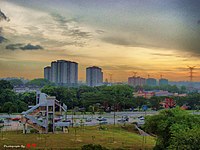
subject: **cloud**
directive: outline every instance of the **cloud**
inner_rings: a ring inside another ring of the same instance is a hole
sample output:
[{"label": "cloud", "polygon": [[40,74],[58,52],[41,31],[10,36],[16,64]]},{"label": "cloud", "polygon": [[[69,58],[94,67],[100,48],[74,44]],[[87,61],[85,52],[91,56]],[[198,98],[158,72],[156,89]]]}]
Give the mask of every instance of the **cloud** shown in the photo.
[{"label": "cloud", "polygon": [[142,67],[140,67],[125,65],[115,65],[109,66],[111,65],[108,65],[104,66],[100,66],[105,70],[146,70]]},{"label": "cloud", "polygon": [[91,33],[89,32],[82,31],[79,29],[72,29],[70,30],[69,31],[69,36],[71,36],[75,38],[90,38],[91,37]]},{"label": "cloud", "polygon": [[102,38],[101,40],[103,41],[111,44],[124,46],[131,47],[156,47],[156,46],[149,44],[142,43],[138,42],[132,38],[129,38],[121,36],[117,36],[113,35],[114,36],[107,36]]},{"label": "cloud", "polygon": [[28,44],[22,47],[20,47],[20,49],[25,50],[36,50],[43,49],[43,47],[39,45],[34,45]]},{"label": "cloud", "polygon": [[7,39],[0,35],[0,43],[6,42],[7,40]]},{"label": "cloud", "polygon": [[175,55],[173,54],[169,54],[157,53],[151,53],[151,55],[158,56],[163,56],[170,57]]},{"label": "cloud", "polygon": [[43,49],[43,47],[39,45],[25,44],[27,45],[25,45],[21,43],[16,43],[18,44],[10,44],[6,46],[6,49],[11,50],[20,50],[18,49],[23,50],[39,50]]},{"label": "cloud", "polygon": [[0,9],[0,21],[5,20],[6,21],[10,21],[10,20]]},{"label": "cloud", "polygon": [[[151,37],[146,37],[142,35],[139,36],[135,35],[136,36],[132,35],[129,34],[125,36],[123,34],[119,36],[115,35],[116,34],[110,35],[106,35],[100,39],[102,40],[102,41],[110,44],[123,46],[130,47],[140,47],[150,49],[163,49],[163,51],[166,50],[176,50],[183,53],[187,52],[188,53],[193,57],[200,57],[200,50],[199,52],[200,46],[200,32],[198,31],[190,34],[189,35],[189,31],[187,36],[184,35],[185,34],[185,32],[182,37],[175,37],[158,35],[153,36],[150,38]],[[155,54],[153,55],[158,55],[167,56],[166,54],[162,55],[163,54]],[[169,53],[168,57],[170,55]]]},{"label": "cloud", "polygon": [[[0,43],[6,42],[8,40],[6,38],[2,36],[2,33],[3,29],[4,28],[0,27]],[[7,18],[6,17],[1,11],[0,9],[0,21],[3,19]]]},{"label": "cloud", "polygon": [[98,34],[102,34],[106,32],[103,30],[98,29],[99,30],[96,30],[97,35]]},{"label": "cloud", "polygon": [[78,21],[78,19],[77,18],[65,19],[67,18],[57,13],[51,13],[50,15],[52,16],[54,20],[58,22],[62,25],[67,27],[67,23],[79,22]]},{"label": "cloud", "polygon": [[200,25],[200,20],[198,20],[197,23],[198,24]]},{"label": "cloud", "polygon": [[[67,19],[67,18],[57,13],[52,13],[50,14],[53,19],[56,23],[55,24],[57,27],[57,29],[60,29],[61,35],[67,38],[70,38],[71,44],[74,43],[74,46],[82,47],[87,44],[87,40],[91,38],[92,36],[92,32],[88,31],[87,30],[87,29],[79,25],[79,19],[75,18],[71,18]],[[69,42],[65,44],[68,45]]]},{"label": "cloud", "polygon": [[15,44],[10,44],[6,46],[6,49],[13,50],[21,49],[19,48],[24,45],[22,44],[19,43]]}]

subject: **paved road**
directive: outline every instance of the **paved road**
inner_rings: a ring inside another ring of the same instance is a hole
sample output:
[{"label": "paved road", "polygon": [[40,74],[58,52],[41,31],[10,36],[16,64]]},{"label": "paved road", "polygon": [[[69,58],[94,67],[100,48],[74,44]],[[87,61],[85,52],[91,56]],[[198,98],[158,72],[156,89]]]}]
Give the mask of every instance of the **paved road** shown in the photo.
[{"label": "paved road", "polygon": [[[114,112],[110,112],[112,113],[105,113],[101,115],[97,114],[93,115],[74,115],[73,118],[74,118],[73,121],[75,123],[79,126],[82,119],[84,123],[84,125],[89,126],[98,125],[100,122],[96,119],[100,116],[101,116],[106,119],[108,125],[109,124],[113,124],[114,122]],[[159,113],[155,111],[150,111],[146,112],[146,115],[145,112],[116,112],[115,115],[116,115],[115,119],[115,123],[118,124],[123,124],[117,121],[123,117],[121,116],[128,116],[129,120],[129,122],[140,121],[142,123],[137,117],[142,116],[149,115],[153,115]],[[5,126],[4,125],[3,130],[20,130],[22,129],[22,125],[17,121],[5,120],[5,124],[8,126]],[[11,118],[20,117],[20,115],[12,115],[2,114],[1,113],[0,118]],[[72,121],[72,115],[67,115],[67,119]],[[90,122],[86,122],[86,118],[92,118],[92,121]]]}]

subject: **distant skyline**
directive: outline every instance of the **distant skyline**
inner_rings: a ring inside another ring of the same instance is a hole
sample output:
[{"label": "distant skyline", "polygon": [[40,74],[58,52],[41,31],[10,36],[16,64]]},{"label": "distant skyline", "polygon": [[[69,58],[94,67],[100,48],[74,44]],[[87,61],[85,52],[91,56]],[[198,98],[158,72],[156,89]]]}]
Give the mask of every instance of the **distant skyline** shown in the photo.
[{"label": "distant skyline", "polygon": [[160,78],[160,74],[172,81],[189,81],[189,70],[187,70],[187,65],[192,66],[197,66],[194,75],[194,81],[200,81],[200,8],[200,1],[194,0],[83,0],[44,0],[40,1],[32,0],[0,0],[0,10],[8,17],[10,21],[5,21],[0,14],[0,77],[24,77],[30,79],[43,77],[43,70],[44,66],[48,66],[51,61],[63,59],[74,61],[79,63],[79,80],[85,80],[85,69],[89,66],[97,66],[101,67],[104,73],[104,79],[109,78],[109,74],[113,73],[113,81],[127,81],[128,76],[133,76],[133,72],[138,72],[137,75],[147,78],[148,74],[154,78]]}]

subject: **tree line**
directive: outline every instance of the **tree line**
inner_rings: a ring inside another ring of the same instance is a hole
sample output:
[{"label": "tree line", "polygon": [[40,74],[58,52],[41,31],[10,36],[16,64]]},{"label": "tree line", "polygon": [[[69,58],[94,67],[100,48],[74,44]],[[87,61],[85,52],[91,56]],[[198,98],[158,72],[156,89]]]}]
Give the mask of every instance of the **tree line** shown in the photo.
[{"label": "tree line", "polygon": [[[139,91],[139,87],[132,87],[128,85],[116,85],[108,86],[90,87],[86,86],[74,87],[62,87],[49,84],[42,87],[41,91],[51,96],[56,96],[56,99],[66,104],[70,110],[76,107],[81,108],[85,111],[92,111],[90,110],[96,111],[97,109],[103,111],[120,111],[124,110],[137,109],[141,110],[142,106],[146,105],[150,108],[156,110],[162,109],[162,106],[159,104],[167,97],[152,97],[148,99],[141,97],[134,97],[133,92]],[[0,112],[9,112],[7,113],[17,112],[19,113],[25,110],[27,110],[29,105],[35,105],[35,93],[33,92],[20,93],[16,93],[12,90],[13,86],[12,82],[7,81],[3,80],[0,80]],[[186,104],[191,109],[199,109],[200,103],[200,93],[192,93],[185,97],[172,97],[176,102],[177,105],[181,106]],[[172,90],[170,91],[176,90],[173,92],[180,92],[186,90],[183,88],[179,88],[175,86],[166,86],[162,87],[156,87],[162,89],[166,88]],[[151,88],[147,86],[143,88],[149,89],[147,88]]]}]

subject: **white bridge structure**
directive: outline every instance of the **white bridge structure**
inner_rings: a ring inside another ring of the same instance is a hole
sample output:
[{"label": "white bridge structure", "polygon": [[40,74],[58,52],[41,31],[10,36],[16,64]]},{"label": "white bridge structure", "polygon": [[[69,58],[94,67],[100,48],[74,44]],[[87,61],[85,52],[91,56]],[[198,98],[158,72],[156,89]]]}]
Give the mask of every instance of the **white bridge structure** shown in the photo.
[{"label": "white bridge structure", "polygon": [[27,129],[30,127],[34,128],[35,129],[40,133],[50,133],[48,132],[54,133],[57,126],[58,127],[67,127],[69,126],[69,122],[64,122],[65,118],[65,112],[67,111],[67,107],[64,103],[62,104],[53,96],[48,96],[47,94],[39,92],[37,92],[36,95],[36,105],[31,107],[30,109],[24,112],[22,112],[21,117],[21,122],[23,125],[23,133],[27,133]]}]

